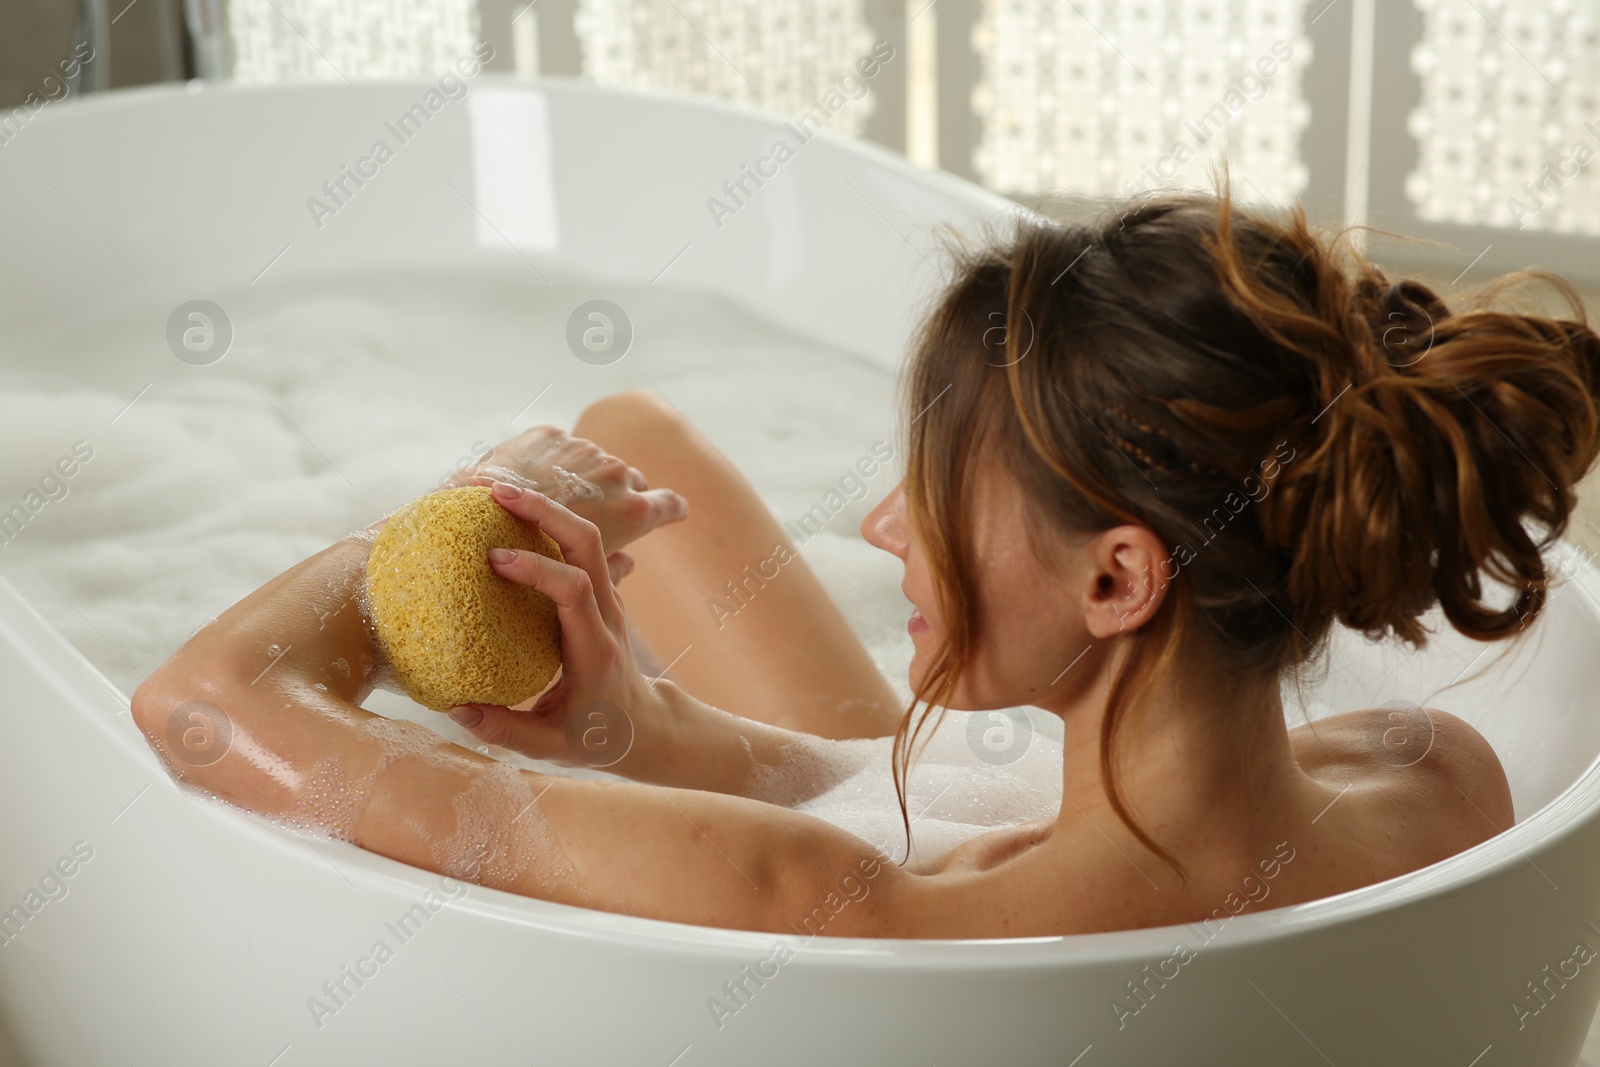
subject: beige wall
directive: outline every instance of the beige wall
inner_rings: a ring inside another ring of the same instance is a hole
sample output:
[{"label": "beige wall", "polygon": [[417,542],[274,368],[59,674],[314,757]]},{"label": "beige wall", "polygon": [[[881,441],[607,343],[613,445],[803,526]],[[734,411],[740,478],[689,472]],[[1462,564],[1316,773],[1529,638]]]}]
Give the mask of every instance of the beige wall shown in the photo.
[{"label": "beige wall", "polygon": [[[59,74],[61,61],[69,54],[80,5],[75,0],[4,0],[3,30],[0,34],[0,108],[20,105],[31,91],[44,96],[40,83],[50,74]],[[181,50],[179,0],[137,0],[129,6],[129,0],[107,0],[110,24],[110,56],[101,59],[109,65],[110,87],[130,86],[183,77],[184,65]]]},{"label": "beige wall", "polygon": [[60,0],[7,0],[5,16],[6,32],[0,34],[0,106],[10,107],[22,103],[29,91],[38,91],[39,84],[45,76],[58,70],[57,62],[69,53],[77,6]]}]

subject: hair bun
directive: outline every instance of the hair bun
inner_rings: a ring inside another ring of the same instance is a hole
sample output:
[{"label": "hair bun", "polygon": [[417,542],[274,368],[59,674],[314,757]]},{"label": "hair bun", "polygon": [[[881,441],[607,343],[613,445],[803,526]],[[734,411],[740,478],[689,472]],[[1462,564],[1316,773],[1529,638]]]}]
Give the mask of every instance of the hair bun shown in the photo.
[{"label": "hair bun", "polygon": [[1357,288],[1357,298],[1363,305],[1362,310],[1376,343],[1376,352],[1391,366],[1402,368],[1411,366],[1421,360],[1433,343],[1439,322],[1449,316],[1450,311],[1441,298],[1425,285],[1408,279],[1390,284],[1380,290],[1382,273],[1374,270],[1379,280]]},{"label": "hair bun", "polygon": [[[1458,631],[1478,639],[1502,638],[1521,628],[1542,608],[1548,583],[1542,550],[1563,531],[1575,504],[1573,486],[1600,453],[1600,416],[1595,397],[1600,380],[1600,339],[1582,320],[1582,305],[1566,283],[1541,276],[1573,304],[1576,322],[1479,308],[1454,314],[1428,287],[1412,281],[1392,283],[1371,267],[1352,285],[1355,308],[1340,343],[1311,354],[1320,396],[1311,445],[1291,467],[1264,517],[1265,528],[1292,558],[1287,579],[1289,599],[1306,620],[1329,616],[1374,638],[1393,634],[1420,646],[1427,637],[1418,617],[1437,603]],[[1483,588],[1484,575],[1512,589],[1513,601]],[[1322,284],[1346,285],[1342,276]]]}]

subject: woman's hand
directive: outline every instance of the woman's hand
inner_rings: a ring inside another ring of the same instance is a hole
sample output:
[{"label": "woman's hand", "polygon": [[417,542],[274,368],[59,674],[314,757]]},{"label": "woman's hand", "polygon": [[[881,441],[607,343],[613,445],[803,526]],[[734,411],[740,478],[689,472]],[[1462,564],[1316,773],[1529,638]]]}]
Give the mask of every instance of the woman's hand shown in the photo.
[{"label": "woman's hand", "polygon": [[[495,480],[538,491],[597,526],[606,556],[610,555],[659,526],[686,518],[688,504],[680,494],[668,488],[650,489],[643,473],[586,439],[574,437],[557,426],[537,425],[496,446],[481,464],[459,471],[446,482],[446,487],[490,483]],[[610,570],[616,579],[632,565],[623,554],[620,574],[616,562]]]},{"label": "woman's hand", "polygon": [[634,777],[649,777],[674,721],[667,704],[636,666],[622,605],[615,589],[598,525],[535,490],[492,481],[494,500],[518,519],[536,524],[560,547],[565,563],[534,553],[496,547],[489,552],[490,569],[505,578],[536,589],[555,602],[561,627],[561,670],[559,680],[525,712],[488,704],[460,705],[449,714],[481,741],[518,751],[531,758],[608,769]]}]

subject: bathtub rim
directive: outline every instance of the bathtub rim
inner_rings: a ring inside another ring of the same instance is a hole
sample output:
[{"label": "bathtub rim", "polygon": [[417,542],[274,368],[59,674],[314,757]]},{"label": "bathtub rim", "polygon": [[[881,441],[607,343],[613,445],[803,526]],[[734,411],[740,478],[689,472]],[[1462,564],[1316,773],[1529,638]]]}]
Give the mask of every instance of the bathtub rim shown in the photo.
[{"label": "bathtub rim", "polygon": [[[109,92],[68,96],[35,114],[27,125],[50,127],[56,136],[76,138],[98,130],[80,124],[115,123],[146,108],[159,121],[183,117],[174,110],[201,101],[224,102],[230,98],[306,98],[302,108],[337,102],[363,90],[403,97],[435,87],[437,79],[414,77],[355,78],[353,85],[309,79],[274,83],[213,82],[201,79],[134,86]],[[482,71],[468,82],[496,92],[530,92],[575,107],[617,105],[648,120],[660,109],[736,121],[762,137],[784,135],[785,116],[746,104],[672,92],[598,85],[577,77],[558,75],[526,79],[505,71]],[[880,171],[921,189],[967,221],[980,221],[986,227],[1014,218],[1045,219],[1036,210],[946,171],[918,167],[891,149],[823,126],[806,141],[820,143],[818,169]],[[359,269],[404,272],[501,258],[508,264],[519,262],[562,268],[566,281],[652,284],[658,263],[631,273],[568,263],[560,247],[555,251],[520,246],[506,251],[493,245],[469,249],[409,251],[398,259],[390,254],[358,259]],[[332,262],[292,255],[274,269],[271,284],[311,282],[353,269],[342,250]],[[60,308],[15,302],[0,310],[0,328],[24,336],[56,328]],[[903,357],[903,337],[888,352],[844,342],[833,336],[814,336],[801,330],[802,336],[840,347],[894,372]],[[108,294],[105,306],[124,314],[144,308],[144,288],[130,285],[124,292]],[[197,281],[211,277],[177,274],[159,283],[184,299],[194,296]],[[680,281],[687,290],[736,301],[717,280]],[[788,332],[796,329],[764,307],[749,308]],[[931,289],[916,296],[923,303],[933,298]]]},{"label": "bathtub rim", "polygon": [[[181,82],[153,83],[63,98],[68,107],[42,108],[29,125],[54,114],[48,121],[91,120],[101,112],[124,107],[166,106],[161,102],[204,96],[350,93],[365,88],[384,90],[431,88],[438,80],[415,77],[356,77],[353,85],[308,79],[284,82],[214,82],[196,78]],[[779,132],[789,117],[747,104],[667,90],[600,85],[573,75],[542,75],[531,79],[501,71],[482,71],[471,80],[475,84],[598,99],[621,99],[638,106],[668,105],[672,107],[734,117]],[[834,150],[856,156],[931,188],[968,208],[1008,215],[1047,218],[1028,206],[944,170],[919,167],[900,154],[876,143],[823,126],[811,136]],[[1091,198],[1096,202],[1113,203],[1116,197]]]},{"label": "bathtub rim", "polygon": [[[516,89],[594,99],[621,99],[636,107],[658,105],[730,116],[766,127],[772,134],[780,133],[788,117],[747,104],[667,90],[599,85],[576,76],[544,75],[531,79],[500,71],[483,71],[471,80],[500,89]],[[64,98],[69,107],[43,108],[34,121],[54,113],[54,124],[75,118],[90,121],[102,111],[126,107],[169,106],[164,102],[204,96],[350,93],[353,87],[331,82],[307,80],[276,83],[211,82],[192,79],[177,83],[155,83]],[[968,209],[989,213],[991,217],[1021,216],[1033,219],[1048,218],[1028,206],[942,169],[919,167],[895,151],[862,138],[842,134],[830,127],[822,127],[811,136],[831,149],[888,170],[931,189]],[[414,77],[354,78],[354,89],[422,89],[435,86],[435,81]],[[1115,197],[1099,197],[1094,203],[1114,204]]]}]

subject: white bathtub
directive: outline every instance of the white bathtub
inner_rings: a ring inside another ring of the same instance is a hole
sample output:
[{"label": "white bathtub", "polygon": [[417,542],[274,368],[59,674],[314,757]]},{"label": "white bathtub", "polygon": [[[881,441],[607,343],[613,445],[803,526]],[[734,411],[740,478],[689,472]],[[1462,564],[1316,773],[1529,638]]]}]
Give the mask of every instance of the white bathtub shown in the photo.
[{"label": "white bathtub", "polygon": [[[1600,656],[1600,577],[1580,559],[1529,641],[1487,674],[1431,698],[1488,735],[1511,776],[1519,824],[1495,840],[1414,874],[1317,902],[1234,919],[1207,944],[1188,926],[1103,935],[982,942],[808,941],[719,1028],[707,1001],[773,949],[774,937],[647,921],[548,904],[475,887],[444,905],[401,944],[388,926],[441,885],[438,877],[341,844],[319,843],[175,789],[129,718],[126,698],[8,585],[0,586],[0,668],[6,681],[0,762],[0,909],[21,902],[57,862],[72,870],[64,899],[43,901],[0,946],[0,996],[7,1022],[34,1064],[250,1065],[330,1063],[857,1064],[1573,1064],[1600,996],[1600,964],[1571,963],[1578,942],[1600,948]],[[317,231],[304,203],[324,178],[359,155],[373,129],[420,98],[424,85],[133,92],[50,108],[0,151],[1,340],[7,361],[26,359],[28,336],[111,309],[148,309],[156,327],[175,304],[221,286],[245,286],[287,242],[295,250],[270,266],[275,280],[409,263],[436,265],[508,256],[501,230],[530,261],[642,285],[669,268],[675,285],[722,294],[800,333],[881,361],[897,361],[916,302],[933,284],[932,223],[970,224],[1007,207],[994,196],[861,145],[819,138],[718,231],[704,201],[784,132],[776,120],[718,106],[554,83],[533,86],[479,78],[466,102],[450,103],[348,211]],[[1428,697],[1471,665],[1481,648],[1448,636],[1422,658],[1344,640],[1310,706],[1322,711]],[[398,949],[319,1023],[307,1003],[383,938]],[[1111,1007],[1182,941],[1199,951],[1131,1017]],[[30,371],[67,384],[72,366]],[[441,188],[439,173],[457,176],[462,197]]]}]

